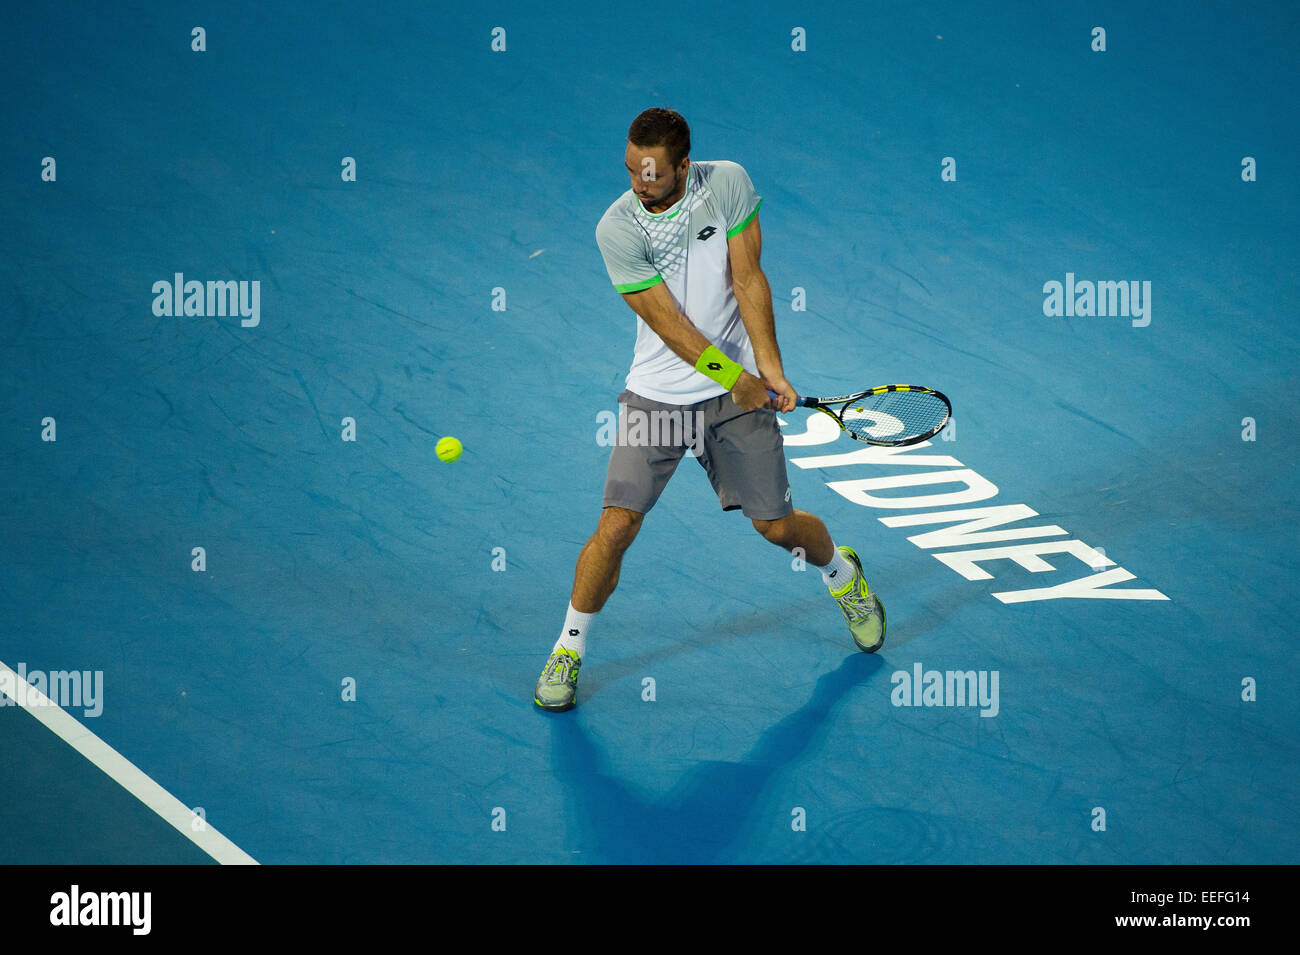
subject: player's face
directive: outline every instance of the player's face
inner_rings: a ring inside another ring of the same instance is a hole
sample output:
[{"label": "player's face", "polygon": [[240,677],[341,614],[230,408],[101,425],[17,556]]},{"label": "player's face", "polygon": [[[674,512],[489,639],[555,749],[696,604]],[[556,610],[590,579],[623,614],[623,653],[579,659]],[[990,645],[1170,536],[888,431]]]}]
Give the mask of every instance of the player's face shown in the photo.
[{"label": "player's face", "polygon": [[652,207],[675,201],[680,191],[689,162],[689,158],[683,158],[681,165],[675,169],[670,165],[666,147],[639,147],[629,142],[625,156],[625,165],[630,176],[632,190],[646,206]]}]

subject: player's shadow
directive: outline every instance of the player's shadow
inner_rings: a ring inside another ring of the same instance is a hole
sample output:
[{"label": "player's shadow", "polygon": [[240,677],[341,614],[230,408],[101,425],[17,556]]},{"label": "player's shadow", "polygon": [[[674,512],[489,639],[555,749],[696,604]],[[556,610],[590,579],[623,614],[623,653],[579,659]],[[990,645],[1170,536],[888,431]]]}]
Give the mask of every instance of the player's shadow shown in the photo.
[{"label": "player's shadow", "polygon": [[[581,851],[590,861],[653,864],[745,862],[752,817],[772,777],[807,751],[818,735],[826,731],[831,711],[851,690],[867,682],[884,664],[879,656],[854,653],[837,668],[820,677],[807,703],[764,732],[756,745],[738,762],[707,761],[692,767],[668,794],[651,800],[644,797],[608,771],[608,763],[579,720],[564,716],[554,720],[552,734],[553,764],[560,782],[567,787],[571,806],[566,818],[569,849]],[[774,828],[790,824],[787,817],[768,822]]]},{"label": "player's shadow", "polygon": [[[658,663],[682,653],[738,640],[751,639],[755,633],[780,633],[791,618],[815,620],[822,614],[828,635],[820,637],[810,633],[807,639],[832,639],[842,644],[848,642],[842,619],[824,595],[814,596],[808,595],[799,601],[744,614],[732,613],[718,620],[696,623],[696,637],[691,641],[679,640],[648,653],[638,652],[635,656],[605,661],[582,674],[583,685],[582,699],[589,701],[611,686],[628,677],[641,674]],[[635,645],[640,646],[641,642],[634,633],[627,638]]]}]

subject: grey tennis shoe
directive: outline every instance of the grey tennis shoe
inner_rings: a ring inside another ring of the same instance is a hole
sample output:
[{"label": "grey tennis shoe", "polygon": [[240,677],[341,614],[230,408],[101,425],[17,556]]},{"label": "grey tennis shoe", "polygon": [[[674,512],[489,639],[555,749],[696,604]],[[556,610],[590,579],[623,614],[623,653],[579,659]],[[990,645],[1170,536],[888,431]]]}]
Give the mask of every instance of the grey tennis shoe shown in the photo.
[{"label": "grey tennis shoe", "polygon": [[565,711],[575,706],[577,680],[582,661],[577,653],[566,648],[559,648],[551,654],[535,688],[535,702],[539,707],[551,711]]},{"label": "grey tennis shoe", "polygon": [[882,646],[885,638],[886,618],[883,604],[867,585],[859,558],[855,551],[845,546],[838,546],[838,550],[853,564],[855,571],[853,579],[838,591],[830,591],[843,613],[855,643],[864,652],[875,652]]}]

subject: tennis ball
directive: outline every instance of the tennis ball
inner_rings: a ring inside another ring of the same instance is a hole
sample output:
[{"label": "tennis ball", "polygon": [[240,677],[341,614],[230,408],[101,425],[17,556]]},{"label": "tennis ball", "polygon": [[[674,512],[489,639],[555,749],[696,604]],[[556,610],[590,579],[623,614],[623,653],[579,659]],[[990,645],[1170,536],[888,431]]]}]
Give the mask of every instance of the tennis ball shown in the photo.
[{"label": "tennis ball", "polygon": [[442,438],[437,442],[436,449],[437,457],[441,460],[447,462],[455,461],[461,456],[462,450],[462,443],[455,437],[448,436]]}]

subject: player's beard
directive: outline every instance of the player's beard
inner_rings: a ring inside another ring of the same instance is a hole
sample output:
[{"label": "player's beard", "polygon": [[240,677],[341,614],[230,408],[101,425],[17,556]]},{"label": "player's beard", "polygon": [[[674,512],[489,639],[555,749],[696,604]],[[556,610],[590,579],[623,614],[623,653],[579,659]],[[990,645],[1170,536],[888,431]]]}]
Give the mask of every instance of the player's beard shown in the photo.
[{"label": "player's beard", "polygon": [[[675,196],[682,184],[680,174],[675,174],[676,177],[671,188],[667,190],[662,197],[650,197],[648,198],[638,195],[638,199],[647,207],[661,205],[668,206],[682,197]],[[684,188],[682,191],[684,195]]]}]

